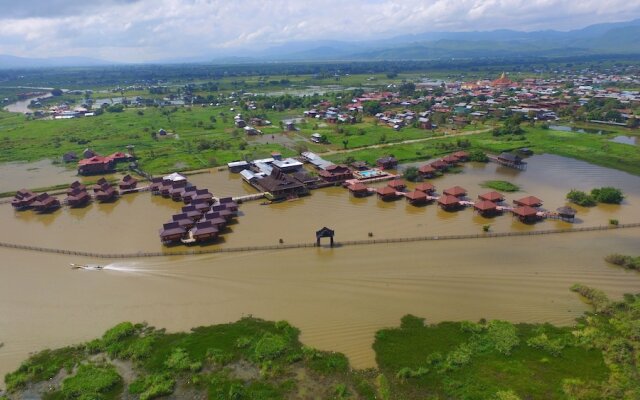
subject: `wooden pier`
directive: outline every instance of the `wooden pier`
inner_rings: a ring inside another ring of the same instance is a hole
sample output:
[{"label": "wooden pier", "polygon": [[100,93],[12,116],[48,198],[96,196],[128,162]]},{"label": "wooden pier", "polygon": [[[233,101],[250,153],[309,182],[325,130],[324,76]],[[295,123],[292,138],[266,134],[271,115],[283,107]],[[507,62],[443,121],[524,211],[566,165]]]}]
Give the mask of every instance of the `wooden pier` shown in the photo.
[{"label": "wooden pier", "polygon": [[259,193],[251,194],[240,196],[232,197],[233,201],[235,201],[239,203],[248,201],[257,200],[261,199],[265,197],[267,192],[261,192]]}]

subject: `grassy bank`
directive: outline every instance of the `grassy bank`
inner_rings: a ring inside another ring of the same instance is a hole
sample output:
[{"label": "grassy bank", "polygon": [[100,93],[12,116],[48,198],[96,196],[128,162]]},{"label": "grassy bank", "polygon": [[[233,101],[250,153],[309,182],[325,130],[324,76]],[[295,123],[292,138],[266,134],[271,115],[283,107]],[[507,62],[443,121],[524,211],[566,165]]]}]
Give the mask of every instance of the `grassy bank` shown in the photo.
[{"label": "grassy bank", "polygon": [[300,343],[298,330],[285,322],[269,322],[253,318],[244,318],[235,323],[195,328],[191,332],[170,334],[143,324],[122,323],[107,331],[102,337],[84,344],[35,354],[5,378],[9,398],[18,398],[24,392],[47,391],[46,399],[72,399],[76,398],[113,399],[127,394],[130,398],[151,399],[171,394],[176,398],[200,396],[215,399],[288,399],[311,398],[336,399],[413,399],[436,398],[463,399],[627,399],[640,394],[636,365],[640,342],[636,333],[640,310],[640,295],[626,295],[623,302],[612,302],[598,290],[577,285],[572,289],[592,303],[598,314],[588,314],[573,327],[556,327],[549,324],[513,324],[503,321],[425,323],[423,319],[408,315],[403,318],[400,327],[377,331],[374,346],[378,368],[364,371],[352,370],[343,354],[315,350]]}]

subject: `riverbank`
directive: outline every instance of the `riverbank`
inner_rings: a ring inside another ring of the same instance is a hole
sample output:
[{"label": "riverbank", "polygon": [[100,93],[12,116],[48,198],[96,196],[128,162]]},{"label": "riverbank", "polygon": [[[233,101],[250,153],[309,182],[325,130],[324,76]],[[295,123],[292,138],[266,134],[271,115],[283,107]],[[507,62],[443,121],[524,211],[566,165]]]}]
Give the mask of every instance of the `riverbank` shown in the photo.
[{"label": "riverbank", "polygon": [[[97,399],[121,398],[128,395],[149,399],[172,394],[177,397],[204,396],[211,398],[310,399],[318,398],[350,399],[422,399],[425,395],[464,398],[470,397],[545,400],[561,399],[581,393],[612,398],[628,398],[627,394],[640,392],[640,383],[629,379],[634,373],[627,368],[634,362],[612,355],[612,342],[624,341],[634,347],[639,341],[620,321],[634,321],[640,296],[627,296],[623,302],[614,303],[597,290],[578,285],[573,288],[592,303],[598,313],[572,327],[557,327],[550,324],[513,324],[503,321],[425,323],[424,319],[409,315],[402,318],[400,327],[377,331],[374,346],[378,367],[364,371],[353,369],[344,354],[317,350],[301,344],[300,331],[284,321],[270,322],[249,317],[233,323],[195,328],[189,333],[168,333],[144,324],[121,323],[106,331],[101,337],[79,345],[35,354],[4,378],[9,398],[16,398],[25,393],[36,395],[46,393],[48,398],[90,397]],[[538,379],[529,379],[533,369]]]}]

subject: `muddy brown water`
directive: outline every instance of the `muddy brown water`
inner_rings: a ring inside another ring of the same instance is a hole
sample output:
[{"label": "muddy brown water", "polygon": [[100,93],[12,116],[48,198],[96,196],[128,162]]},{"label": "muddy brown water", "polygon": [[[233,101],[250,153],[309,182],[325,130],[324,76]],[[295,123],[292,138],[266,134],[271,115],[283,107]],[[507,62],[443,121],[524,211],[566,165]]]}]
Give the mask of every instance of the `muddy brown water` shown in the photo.
[{"label": "muddy brown water", "polygon": [[[302,341],[318,348],[344,352],[357,368],[376,365],[371,345],[376,329],[397,325],[404,314],[413,313],[431,322],[482,318],[569,324],[589,307],[568,289],[575,281],[601,288],[614,297],[640,289],[640,275],[607,265],[601,258],[610,253],[636,254],[640,244],[640,229],[523,237],[409,243],[399,244],[167,257],[110,261],[0,249],[0,343],[0,375],[17,367],[30,351],[80,342],[100,335],[106,329],[123,320],[142,321],[174,331],[202,325],[232,321],[248,314],[271,320],[286,319],[302,330]],[[520,185],[523,192],[506,195],[509,200],[531,194],[543,199],[548,210],[564,205],[564,196],[570,188],[585,189],[607,185],[623,188],[627,196],[624,205],[579,209],[579,222],[575,225],[549,220],[529,227],[506,215],[487,220],[469,210],[446,214],[433,205],[417,208],[407,205],[404,200],[384,204],[375,197],[352,199],[344,188],[321,189],[300,200],[265,206],[258,202],[243,203],[238,221],[225,236],[223,247],[284,243],[313,242],[315,230],[325,225],[335,230],[337,241],[367,239],[369,231],[377,238],[423,235],[478,233],[485,223],[498,232],[606,225],[611,217],[624,222],[640,222],[640,177],[556,156],[536,156],[530,159],[528,171],[520,172],[492,165],[468,164],[460,174],[451,174],[433,181],[439,190],[458,184],[468,189],[472,198],[485,190],[478,184],[487,179],[505,179]],[[82,210],[63,209],[51,215],[37,215],[30,212],[15,213],[8,205],[0,205],[0,241],[108,253],[162,250],[156,231],[181,205],[146,193],[127,196],[112,204],[93,204]],[[235,176],[219,171],[189,177],[192,181],[220,196],[255,192]],[[84,262],[107,264],[106,271],[72,271],[67,264]]]}]

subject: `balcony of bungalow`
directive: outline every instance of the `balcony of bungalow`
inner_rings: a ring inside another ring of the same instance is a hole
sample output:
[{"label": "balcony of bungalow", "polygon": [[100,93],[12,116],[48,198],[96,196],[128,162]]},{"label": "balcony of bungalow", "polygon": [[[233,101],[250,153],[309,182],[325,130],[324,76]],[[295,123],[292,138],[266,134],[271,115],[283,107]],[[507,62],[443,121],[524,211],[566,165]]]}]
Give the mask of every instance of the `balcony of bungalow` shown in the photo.
[{"label": "balcony of bungalow", "polygon": [[226,219],[221,216],[219,212],[216,212],[212,211],[205,214],[204,215],[204,220],[212,221],[210,222],[219,229],[219,231],[223,229],[227,224],[227,223]]},{"label": "balcony of bungalow", "polygon": [[223,198],[220,198],[219,203],[224,206],[228,209],[232,211],[237,211],[238,209],[238,205],[236,201],[234,201],[232,197],[227,197]]},{"label": "balcony of bungalow", "polygon": [[427,182],[423,182],[416,185],[415,189],[422,192],[426,193],[428,195],[432,195],[435,191],[435,186],[432,184]]},{"label": "balcony of bungalow", "polygon": [[390,181],[389,181],[387,185],[389,187],[393,189],[398,192],[403,192],[406,188],[406,183],[401,179],[394,179]]},{"label": "balcony of bungalow", "polygon": [[500,193],[495,191],[492,191],[485,193],[478,196],[479,199],[485,201],[490,201],[495,203],[499,203],[504,201],[504,196]]},{"label": "balcony of bungalow", "polygon": [[359,182],[353,184],[348,186],[348,189],[351,194],[355,197],[365,197],[369,195],[370,194],[369,190],[366,185],[363,184]]},{"label": "balcony of bungalow", "polygon": [[67,194],[66,202],[70,207],[75,208],[81,207],[87,205],[92,198],[86,190],[75,189],[75,190]]},{"label": "balcony of bungalow", "polygon": [[419,174],[424,178],[432,178],[435,176],[436,170],[432,165],[425,164],[425,165],[420,166],[418,169]]},{"label": "balcony of bungalow", "polygon": [[462,206],[458,197],[451,195],[443,195],[438,198],[438,204],[443,210],[448,211],[454,211],[460,209]]},{"label": "balcony of bungalow", "polygon": [[426,193],[421,191],[415,190],[414,191],[406,193],[405,196],[406,200],[412,205],[423,205],[427,203],[428,202],[428,198]]},{"label": "balcony of bungalow", "polygon": [[495,202],[488,200],[483,200],[474,204],[474,209],[481,215],[485,217],[495,216],[498,212],[497,206]]},{"label": "balcony of bungalow", "polygon": [[179,225],[187,230],[191,228],[195,223],[192,219],[188,217],[186,213],[180,213],[172,216],[172,222],[177,222]]},{"label": "balcony of bungalow", "polygon": [[61,207],[61,205],[59,200],[45,192],[37,196],[37,199],[30,205],[34,210],[41,213],[51,212]]},{"label": "balcony of bungalow", "polygon": [[444,190],[442,194],[447,195],[453,196],[459,198],[465,197],[467,193],[466,189],[463,188],[459,186],[455,186]]},{"label": "balcony of bungalow", "polygon": [[210,220],[205,220],[207,221],[198,222],[195,226],[191,231],[191,235],[196,242],[200,243],[210,241],[215,239],[218,237],[219,231],[217,227],[212,224]]},{"label": "balcony of bungalow", "polygon": [[378,188],[376,192],[378,196],[381,200],[386,201],[396,200],[398,197],[396,190],[388,186],[383,186],[385,187]]},{"label": "balcony of bungalow", "polygon": [[534,223],[541,218],[538,215],[538,210],[532,207],[524,205],[526,206],[518,207],[512,210],[513,215],[517,217],[521,222],[526,223]]},{"label": "balcony of bungalow", "polygon": [[514,200],[514,204],[521,206],[534,207],[538,207],[542,206],[543,202],[542,200],[534,196],[528,196],[520,199]]},{"label": "balcony of bungalow", "polygon": [[203,211],[199,210],[193,205],[188,205],[181,208],[182,213],[186,214],[187,216],[188,217],[194,221],[195,221],[199,220],[202,216],[203,215]]},{"label": "balcony of bungalow", "polygon": [[184,227],[180,226],[178,222],[172,221],[172,222],[164,224],[159,233],[161,241],[165,244],[169,244],[178,242],[185,236],[187,231]]}]

